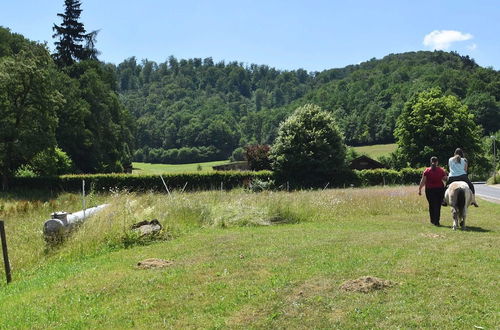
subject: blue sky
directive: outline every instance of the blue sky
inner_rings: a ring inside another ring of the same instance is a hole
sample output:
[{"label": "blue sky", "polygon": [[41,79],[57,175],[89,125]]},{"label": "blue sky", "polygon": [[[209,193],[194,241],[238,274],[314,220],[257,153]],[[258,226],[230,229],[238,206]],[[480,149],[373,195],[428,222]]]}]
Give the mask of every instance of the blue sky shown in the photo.
[{"label": "blue sky", "polygon": [[[88,31],[100,29],[96,46],[102,53],[99,59],[117,64],[126,58],[133,56],[163,62],[171,55],[178,58],[211,57],[216,61],[236,61],[246,63],[266,64],[276,68],[289,70],[303,68],[309,71],[319,71],[358,63],[374,57],[380,58],[390,53],[435,49],[454,50],[472,57],[481,65],[500,69],[500,0],[464,1],[460,0],[440,1],[416,0],[383,1],[255,0],[172,1],[168,0],[83,0],[81,20]],[[0,0],[0,24],[33,40],[46,41],[52,47],[52,24],[61,22],[56,14],[63,11],[63,0]]]}]

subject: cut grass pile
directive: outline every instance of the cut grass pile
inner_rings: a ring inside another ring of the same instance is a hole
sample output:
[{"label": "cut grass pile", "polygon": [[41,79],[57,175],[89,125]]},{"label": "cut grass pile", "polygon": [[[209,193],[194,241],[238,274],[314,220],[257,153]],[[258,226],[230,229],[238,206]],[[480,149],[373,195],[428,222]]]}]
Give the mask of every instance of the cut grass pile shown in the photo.
[{"label": "cut grass pile", "polygon": [[395,151],[397,147],[397,144],[379,144],[377,145],[364,146],[354,147],[354,148],[357,152],[361,154],[366,155],[374,159],[377,159],[382,156],[389,156],[389,154]]},{"label": "cut grass pile", "polygon": [[202,171],[204,172],[209,171],[213,171],[212,166],[220,165],[225,164],[229,162],[228,160],[224,160],[218,161],[199,163],[181,164],[155,164],[149,163],[133,162],[133,174],[153,174],[172,173],[195,172]]},{"label": "cut grass pile", "polygon": [[[248,193],[244,191],[187,193],[174,195],[121,193],[93,196],[95,203],[107,202],[113,205],[84,224],[62,245],[53,249],[46,249],[40,233],[43,222],[51,211],[63,209],[73,212],[81,207],[78,195],[65,194],[48,201],[21,201],[10,198],[1,199],[2,218],[6,219],[15,282],[0,289],[0,324],[5,327],[36,328],[56,327],[83,328],[165,327],[242,328],[465,328],[498,326],[499,292],[497,285],[500,269],[498,261],[500,206],[482,200],[480,209],[471,209],[469,215],[470,231],[452,231],[450,209],[443,208],[442,223],[448,226],[439,228],[429,225],[425,197],[418,197],[416,186],[316,191]],[[167,230],[157,241],[142,240],[130,233],[129,226],[136,222],[156,217]],[[385,289],[366,292],[345,292],[340,285],[366,276],[395,283]],[[137,263],[152,258],[167,260],[168,266],[162,268],[138,269]]]}]

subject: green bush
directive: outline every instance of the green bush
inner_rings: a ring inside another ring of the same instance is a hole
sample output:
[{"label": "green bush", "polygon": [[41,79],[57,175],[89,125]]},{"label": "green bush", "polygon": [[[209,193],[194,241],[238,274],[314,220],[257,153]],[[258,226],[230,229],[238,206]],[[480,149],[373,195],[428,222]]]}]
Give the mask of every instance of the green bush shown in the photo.
[{"label": "green bush", "polygon": [[229,159],[231,162],[240,161],[244,161],[245,159],[245,152],[244,148],[240,147],[237,147],[232,153],[232,154]]},{"label": "green bush", "polygon": [[425,168],[413,169],[415,168],[404,168],[400,170],[401,180],[401,184],[417,184],[419,183]]},{"label": "green bush", "polygon": [[497,171],[494,176],[493,174],[487,181],[488,184],[499,184],[500,182],[500,171]]},{"label": "green bush", "polygon": [[418,184],[423,173],[423,169],[406,168],[399,171],[390,169],[383,169],[365,170],[355,171],[356,175],[358,178],[360,185],[365,186],[382,185],[405,184]]},{"label": "green bush", "polygon": [[374,170],[361,170],[357,173],[360,177],[361,184],[364,186],[369,186],[383,184],[396,184],[400,183],[401,176],[399,171],[388,169],[376,169]]}]

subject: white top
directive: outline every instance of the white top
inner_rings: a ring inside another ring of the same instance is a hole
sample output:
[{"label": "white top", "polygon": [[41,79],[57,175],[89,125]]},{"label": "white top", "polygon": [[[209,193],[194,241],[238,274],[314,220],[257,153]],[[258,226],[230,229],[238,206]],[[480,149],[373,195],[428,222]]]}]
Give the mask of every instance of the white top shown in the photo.
[{"label": "white top", "polygon": [[448,163],[450,172],[449,175],[450,177],[454,177],[463,175],[467,174],[465,167],[467,163],[467,161],[465,158],[461,158],[460,162],[456,162],[454,157],[451,157]]}]

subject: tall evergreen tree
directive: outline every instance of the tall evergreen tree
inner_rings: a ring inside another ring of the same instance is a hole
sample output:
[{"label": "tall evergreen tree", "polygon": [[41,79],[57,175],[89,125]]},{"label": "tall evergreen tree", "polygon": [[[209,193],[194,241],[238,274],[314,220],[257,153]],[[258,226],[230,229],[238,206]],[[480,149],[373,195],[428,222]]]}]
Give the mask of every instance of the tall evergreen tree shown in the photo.
[{"label": "tall evergreen tree", "polygon": [[62,67],[71,65],[77,61],[88,59],[97,59],[98,52],[94,47],[98,31],[93,31],[87,34],[83,24],[79,20],[82,10],[80,9],[81,3],[79,0],[65,0],[65,12],[56,14],[64,21],[59,25],[54,24],[53,29],[54,33],[52,38],[58,38],[58,41],[55,41],[56,51],[53,55],[56,62]]}]

